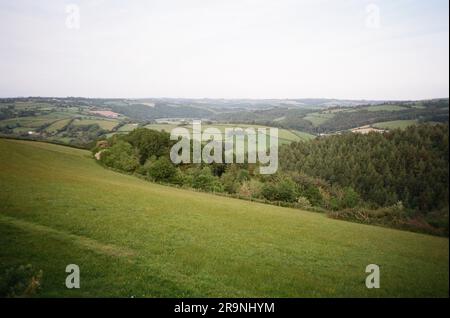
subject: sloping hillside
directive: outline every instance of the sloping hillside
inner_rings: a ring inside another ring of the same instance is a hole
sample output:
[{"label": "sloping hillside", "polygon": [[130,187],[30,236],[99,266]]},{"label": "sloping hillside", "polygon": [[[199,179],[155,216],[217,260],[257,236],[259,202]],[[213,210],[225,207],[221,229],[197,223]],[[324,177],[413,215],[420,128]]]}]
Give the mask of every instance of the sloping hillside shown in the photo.
[{"label": "sloping hillside", "polygon": [[[174,297],[181,296],[204,297],[236,296],[249,297],[286,297],[355,296],[362,297],[433,296],[448,297],[449,250],[448,239],[328,219],[323,215],[183,190],[158,185],[104,169],[95,162],[87,151],[43,143],[0,139],[0,276],[8,268],[28,263],[43,271],[43,282],[40,296],[99,296]],[[373,262],[381,267],[381,288],[368,290],[365,286],[365,267]],[[65,286],[65,266],[73,263],[79,265],[81,270],[81,288],[69,290]]]}]

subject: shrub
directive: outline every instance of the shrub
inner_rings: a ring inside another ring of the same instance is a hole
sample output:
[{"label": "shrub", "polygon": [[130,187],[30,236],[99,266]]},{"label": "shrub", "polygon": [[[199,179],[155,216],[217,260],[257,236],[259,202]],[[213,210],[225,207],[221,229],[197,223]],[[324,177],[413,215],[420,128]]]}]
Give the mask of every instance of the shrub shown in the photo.
[{"label": "shrub", "polygon": [[240,184],[239,183],[236,179],[236,175],[234,172],[230,171],[222,174],[221,178],[221,182],[223,186],[225,191],[232,194],[237,192],[239,188]]},{"label": "shrub", "polygon": [[277,196],[278,194],[276,186],[272,183],[270,182],[266,182],[268,183],[264,183],[264,184],[261,191],[262,196],[266,199],[270,201],[275,201],[277,200]]},{"label": "shrub", "polygon": [[351,208],[333,212],[328,213],[329,216],[334,218],[341,219],[352,220],[360,223],[373,224],[397,224],[402,219],[406,219],[408,215],[407,214],[403,206],[402,202],[399,201],[395,204],[389,207],[385,207],[376,209],[358,208]]},{"label": "shrub", "polygon": [[137,150],[140,164],[144,164],[149,157],[153,156],[160,157],[169,154],[170,144],[170,134],[165,132],[161,132],[154,130],[143,128],[139,128],[134,130],[123,138],[128,142]]},{"label": "shrub", "polygon": [[270,201],[275,201],[294,202],[296,201],[297,193],[295,183],[291,180],[286,178],[281,180],[277,182],[266,182],[262,187],[261,191],[261,195],[266,199]]},{"label": "shrub", "polygon": [[242,185],[240,186],[239,191],[238,190],[240,196],[251,198],[260,198],[262,197],[261,193],[263,185],[260,181],[252,179],[248,181],[244,181]]},{"label": "shrub", "polygon": [[345,189],[344,187],[343,195],[341,203],[341,207],[344,208],[352,208],[356,207],[359,203],[360,201],[360,197],[358,193],[352,188],[350,187],[346,187]]},{"label": "shrub", "polygon": [[426,216],[425,218],[426,222],[433,226],[437,228],[442,229],[443,235],[444,233],[447,237],[449,233],[449,212],[448,207],[441,210],[429,212]]},{"label": "shrub", "polygon": [[193,185],[194,175],[188,171],[186,172],[179,171],[178,178],[182,186],[185,187],[189,188],[193,187]]},{"label": "shrub", "polygon": [[16,268],[7,269],[5,273],[0,277],[0,297],[29,297],[35,295],[39,291],[41,287],[41,283],[43,275],[43,270],[36,271],[31,264],[27,265],[22,265]]},{"label": "shrub", "polygon": [[212,175],[211,169],[209,167],[205,167],[199,171],[196,172],[193,177],[192,184],[193,188],[200,189],[205,191],[218,192],[223,192],[223,186],[220,182],[218,178]]},{"label": "shrub", "polygon": [[161,157],[154,162],[150,164],[150,165],[147,172],[148,175],[152,180],[160,182],[161,181],[169,182],[173,181],[174,178],[177,172],[177,170],[170,160],[169,159],[165,157]]},{"label": "shrub", "polygon": [[306,197],[301,196],[297,199],[298,207],[305,209],[308,209],[312,207],[310,202],[309,201]]},{"label": "shrub", "polygon": [[[339,211],[328,212],[328,216],[332,218],[352,221],[361,223],[388,226],[411,231],[431,234],[436,235],[448,236],[448,223],[446,227],[439,223],[437,224],[433,222],[419,212],[408,213],[405,209],[402,202],[400,201],[391,206],[376,209],[358,208],[346,209]],[[436,211],[435,216],[444,222],[448,222],[448,216],[449,215],[442,211]],[[443,221],[445,217],[447,220]]]},{"label": "shrub", "polygon": [[302,195],[306,197],[313,206],[322,206],[323,204],[323,198],[320,192],[319,188],[311,185],[301,192]]},{"label": "shrub", "polygon": [[240,182],[246,181],[250,180],[250,175],[248,170],[244,169],[240,169],[237,174],[237,181]]},{"label": "shrub", "polygon": [[277,197],[278,201],[291,202],[295,202],[297,197],[297,193],[295,184],[292,180],[288,179],[282,179],[277,185],[277,192],[278,190]]},{"label": "shrub", "polygon": [[128,172],[133,172],[139,165],[137,158],[134,152],[133,147],[128,143],[123,141],[119,141],[111,147],[107,149],[102,152],[100,157],[100,161],[107,166],[120,170]]},{"label": "shrub", "polygon": [[251,197],[256,198],[260,198],[262,197],[261,193],[263,185],[260,181],[253,179],[248,180],[250,181],[245,182],[247,185],[250,192]]},{"label": "shrub", "polygon": [[250,187],[248,182],[244,182],[240,187],[239,190],[239,194],[240,196],[249,198],[253,196],[252,195]]}]

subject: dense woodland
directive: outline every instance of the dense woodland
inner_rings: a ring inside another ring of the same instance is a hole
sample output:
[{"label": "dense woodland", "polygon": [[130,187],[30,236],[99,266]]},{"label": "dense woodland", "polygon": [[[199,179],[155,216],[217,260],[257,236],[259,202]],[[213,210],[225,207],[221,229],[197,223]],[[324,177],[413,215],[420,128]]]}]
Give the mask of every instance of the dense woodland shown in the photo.
[{"label": "dense woodland", "polygon": [[354,134],[350,133],[318,138],[311,141],[282,146],[279,152],[281,169],[274,175],[260,175],[254,164],[204,164],[200,165],[188,164],[174,165],[169,158],[169,151],[174,141],[170,141],[168,133],[141,128],[126,135],[117,135],[98,143],[92,152],[96,154],[100,152],[100,162],[106,166],[158,182],[247,199],[327,213],[332,217],[396,227],[448,236],[448,124],[430,125],[426,124],[386,133]]},{"label": "dense woodland", "polygon": [[285,171],[302,171],[306,174],[326,180],[332,184],[350,186],[358,192],[364,200],[378,206],[391,205],[401,200],[406,207],[426,212],[426,211],[444,208],[448,203],[448,125],[420,125],[410,127],[403,131],[399,130],[384,134],[374,133],[366,135],[349,133],[342,135],[319,138],[307,143],[293,143],[288,147],[284,147],[281,152],[280,163]]}]

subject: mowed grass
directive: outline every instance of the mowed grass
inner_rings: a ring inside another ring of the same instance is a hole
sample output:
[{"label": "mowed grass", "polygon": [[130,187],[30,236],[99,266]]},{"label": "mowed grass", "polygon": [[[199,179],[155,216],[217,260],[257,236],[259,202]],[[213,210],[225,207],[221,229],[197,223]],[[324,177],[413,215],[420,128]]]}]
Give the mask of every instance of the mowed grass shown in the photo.
[{"label": "mowed grass", "polygon": [[[103,168],[92,159],[89,152],[72,148],[42,143],[0,139],[0,274],[8,268],[30,263],[44,272],[40,296],[51,297],[59,296],[214,297],[401,297],[448,297],[449,250],[448,239],[389,229],[334,220],[320,214],[256,203],[184,190],[153,184],[132,176],[120,174]],[[73,263],[79,265],[81,270],[81,289],[65,289],[65,266]],[[373,263],[381,267],[381,289],[370,289],[365,288],[366,266]]]}]

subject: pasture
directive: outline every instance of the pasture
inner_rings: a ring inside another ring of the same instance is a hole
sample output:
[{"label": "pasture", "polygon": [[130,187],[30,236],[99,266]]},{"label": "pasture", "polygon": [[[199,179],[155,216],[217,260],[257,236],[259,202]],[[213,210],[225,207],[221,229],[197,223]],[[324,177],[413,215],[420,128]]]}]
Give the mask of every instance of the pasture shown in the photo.
[{"label": "pasture", "polygon": [[[0,276],[9,268],[28,263],[43,271],[42,289],[38,295],[44,297],[98,297],[102,296],[139,297],[419,297],[448,297],[449,251],[448,239],[331,219],[321,214],[257,203],[159,185],[103,168],[94,160],[88,151],[38,142],[0,139],[0,272]],[[81,289],[69,289],[64,286],[67,264],[78,264],[81,271]],[[378,264],[381,269],[381,289],[367,289],[365,285],[367,264]]]}]

